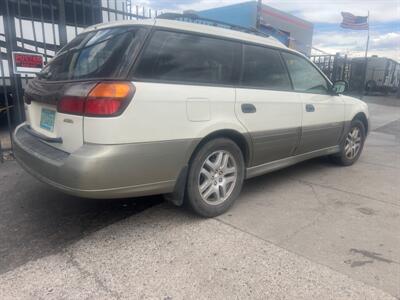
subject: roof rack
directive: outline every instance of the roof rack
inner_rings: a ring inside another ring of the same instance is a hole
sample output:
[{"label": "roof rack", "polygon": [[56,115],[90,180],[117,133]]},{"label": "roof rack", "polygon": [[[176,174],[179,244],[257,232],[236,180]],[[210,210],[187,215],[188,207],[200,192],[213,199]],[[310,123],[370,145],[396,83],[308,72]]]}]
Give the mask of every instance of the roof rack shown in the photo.
[{"label": "roof rack", "polygon": [[267,33],[262,32],[255,28],[249,28],[224,22],[206,18],[201,17],[195,14],[190,14],[168,13],[163,13],[156,18],[160,19],[164,19],[180,21],[193,23],[212,26],[217,27],[234,30],[259,36],[270,37]]}]

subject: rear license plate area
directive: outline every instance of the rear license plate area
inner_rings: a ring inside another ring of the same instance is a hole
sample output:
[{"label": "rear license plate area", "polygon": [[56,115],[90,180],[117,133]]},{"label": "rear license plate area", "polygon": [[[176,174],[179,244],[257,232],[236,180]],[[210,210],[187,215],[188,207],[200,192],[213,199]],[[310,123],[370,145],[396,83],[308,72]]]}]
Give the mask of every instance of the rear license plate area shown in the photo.
[{"label": "rear license plate area", "polygon": [[40,127],[41,128],[46,130],[52,132],[54,131],[55,115],[55,111],[48,109],[42,108],[41,112]]}]

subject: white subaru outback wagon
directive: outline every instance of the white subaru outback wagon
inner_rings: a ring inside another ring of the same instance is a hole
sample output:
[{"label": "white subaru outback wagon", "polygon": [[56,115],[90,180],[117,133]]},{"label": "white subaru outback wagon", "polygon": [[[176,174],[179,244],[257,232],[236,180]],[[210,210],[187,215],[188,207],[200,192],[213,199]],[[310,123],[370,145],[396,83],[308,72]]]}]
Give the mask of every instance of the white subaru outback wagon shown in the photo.
[{"label": "white subaru outback wagon", "polygon": [[201,216],[211,217],[225,212],[239,195],[244,179],[267,173],[313,157],[328,155],[341,165],[352,165],[360,156],[369,127],[368,107],[364,102],[342,95],[344,82],[331,83],[306,57],[270,38],[211,26],[159,19],[150,21],[129,21],[96,25],[87,29],[64,47],[36,78],[30,81],[25,94],[26,122],[17,127],[14,133],[15,157],[26,170],[44,182],[64,192],[83,197],[96,198],[117,198],[161,194],[177,205],[185,203]]}]

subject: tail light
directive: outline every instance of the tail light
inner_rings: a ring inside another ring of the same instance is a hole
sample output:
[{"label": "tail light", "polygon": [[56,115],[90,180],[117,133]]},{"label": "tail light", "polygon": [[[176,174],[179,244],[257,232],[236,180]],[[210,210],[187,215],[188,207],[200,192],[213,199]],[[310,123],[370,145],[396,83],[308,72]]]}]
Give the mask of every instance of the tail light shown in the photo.
[{"label": "tail light", "polygon": [[[58,103],[58,111],[62,113],[80,115],[94,117],[111,117],[120,115],[125,109],[129,103],[130,99],[133,97],[135,90],[134,86],[130,83],[126,82],[102,82],[95,85],[88,93],[83,89],[80,90],[75,87],[71,92],[61,98],[61,99]],[[75,93],[79,95],[69,95]],[[81,90],[85,91],[83,94]]]},{"label": "tail light", "polygon": [[58,106],[58,111],[64,113],[69,114],[82,115],[84,114],[85,106],[85,97],[71,96],[65,96],[59,101]]}]

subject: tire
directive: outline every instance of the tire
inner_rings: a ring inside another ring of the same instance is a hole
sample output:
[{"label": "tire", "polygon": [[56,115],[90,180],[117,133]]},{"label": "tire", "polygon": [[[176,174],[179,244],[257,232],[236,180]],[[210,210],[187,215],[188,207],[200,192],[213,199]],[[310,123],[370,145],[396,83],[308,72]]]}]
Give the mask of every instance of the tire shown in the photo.
[{"label": "tire", "polygon": [[[340,148],[341,148],[340,152],[336,155],[332,156],[333,161],[338,164],[344,166],[349,166],[354,164],[359,158],[362,152],[364,146],[365,138],[366,133],[364,124],[360,120],[356,119],[351,122],[350,127],[345,136]],[[359,139],[358,148],[356,144]]]},{"label": "tire", "polygon": [[375,91],[376,87],[376,82],[372,80],[371,80],[367,82],[365,89],[366,93],[368,94]]},{"label": "tire", "polygon": [[186,196],[186,203],[194,212],[203,217],[215,217],[227,211],[231,206],[239,195],[243,184],[245,169],[243,154],[238,146],[232,140],[225,138],[217,138],[207,142],[195,153],[190,165],[188,176]]}]

